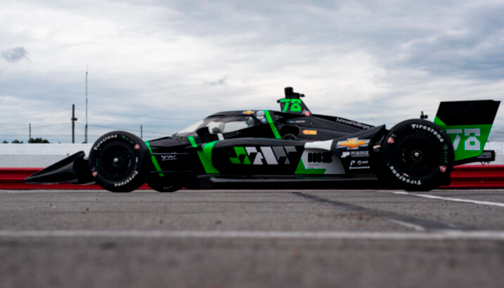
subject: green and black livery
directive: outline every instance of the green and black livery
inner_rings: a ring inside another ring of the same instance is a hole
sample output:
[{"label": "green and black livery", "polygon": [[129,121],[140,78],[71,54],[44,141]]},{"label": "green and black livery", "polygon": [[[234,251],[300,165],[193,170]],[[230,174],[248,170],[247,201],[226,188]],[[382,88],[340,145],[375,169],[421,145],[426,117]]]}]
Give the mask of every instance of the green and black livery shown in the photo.
[{"label": "green and black livery", "polygon": [[27,178],[26,183],[67,183],[82,184],[96,182],[104,188],[114,192],[127,192],[135,190],[145,183],[155,190],[162,192],[173,192],[183,187],[194,189],[223,188],[299,188],[371,186],[398,188],[415,191],[426,191],[450,183],[450,174],[454,165],[478,161],[488,137],[500,102],[491,100],[473,101],[442,102],[434,122],[418,119],[405,120],[388,130],[384,125],[375,126],[340,117],[313,114],[302,100],[304,96],[288,86],[285,90],[285,98],[278,100],[282,111],[262,110],[247,110],[220,112],[209,116],[198,123],[171,136],[145,142],[128,132],[116,131],[108,133],[98,139],[91,149],[87,160],[84,152],[77,153]]}]

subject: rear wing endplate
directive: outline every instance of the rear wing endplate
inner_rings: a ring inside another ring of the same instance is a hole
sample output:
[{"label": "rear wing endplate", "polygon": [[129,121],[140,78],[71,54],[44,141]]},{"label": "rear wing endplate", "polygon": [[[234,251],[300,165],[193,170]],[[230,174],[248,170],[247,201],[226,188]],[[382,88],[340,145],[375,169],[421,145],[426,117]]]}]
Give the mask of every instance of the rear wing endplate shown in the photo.
[{"label": "rear wing endplate", "polygon": [[491,100],[476,100],[474,101],[463,101],[441,102],[435,118],[434,123],[439,126],[445,131],[452,142],[455,154],[455,165],[473,162],[480,162],[477,157],[481,155],[491,130],[500,102]]}]

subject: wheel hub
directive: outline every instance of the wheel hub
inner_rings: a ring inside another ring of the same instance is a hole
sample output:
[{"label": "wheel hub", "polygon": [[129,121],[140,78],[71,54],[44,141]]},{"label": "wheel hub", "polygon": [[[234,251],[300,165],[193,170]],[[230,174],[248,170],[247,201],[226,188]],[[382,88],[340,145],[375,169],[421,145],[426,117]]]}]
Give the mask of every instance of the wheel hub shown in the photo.
[{"label": "wheel hub", "polygon": [[131,163],[132,157],[130,154],[130,152],[123,147],[119,146],[112,146],[104,151],[102,166],[105,171],[111,175],[119,177],[119,176],[128,171]]},{"label": "wheel hub", "polygon": [[414,150],[412,153],[412,159],[416,161],[418,161],[422,159],[423,157],[423,156],[422,152],[418,150]]},{"label": "wheel hub", "polygon": [[439,160],[436,155],[440,154],[435,142],[428,137],[422,134],[415,134],[413,135],[409,135],[398,141],[398,149],[400,152],[397,162],[401,171],[406,173],[412,177],[421,177],[428,174],[436,168],[437,162]]}]

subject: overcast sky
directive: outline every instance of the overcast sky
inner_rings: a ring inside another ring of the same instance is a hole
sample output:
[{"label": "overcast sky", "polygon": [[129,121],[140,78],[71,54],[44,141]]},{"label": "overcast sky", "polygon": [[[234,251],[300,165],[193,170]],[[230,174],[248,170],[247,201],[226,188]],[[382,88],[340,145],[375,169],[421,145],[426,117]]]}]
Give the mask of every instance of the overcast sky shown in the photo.
[{"label": "overcast sky", "polygon": [[[0,140],[28,140],[28,124],[32,124],[32,137],[42,137],[54,142],[71,142],[71,106],[75,103],[77,117],[76,142],[84,141],[85,107],[85,74],[89,64],[89,133],[91,142],[105,132],[117,129],[127,130],[139,134],[143,124],[144,140],[168,135],[216,111],[254,109],[279,109],[275,100],[283,97],[283,87],[290,86],[307,95],[305,101],[314,113],[340,116],[375,125],[386,124],[388,128],[407,118],[418,118],[422,109],[433,120],[440,101],[480,99],[504,100],[504,1],[428,1],[262,1],[200,1],[138,0],[124,1],[2,0],[0,6]],[[504,141],[504,108],[500,106],[491,139]]]}]

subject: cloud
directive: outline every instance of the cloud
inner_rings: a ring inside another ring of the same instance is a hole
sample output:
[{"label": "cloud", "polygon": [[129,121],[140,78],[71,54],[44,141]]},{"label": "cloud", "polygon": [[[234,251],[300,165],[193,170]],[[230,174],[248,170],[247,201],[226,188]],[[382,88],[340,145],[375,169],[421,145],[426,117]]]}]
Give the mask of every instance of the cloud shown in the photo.
[{"label": "cloud", "polygon": [[227,76],[223,76],[225,77],[212,81],[206,82],[207,85],[212,86],[226,85]]},{"label": "cloud", "polygon": [[[12,0],[0,10],[0,47],[15,47],[2,52],[1,56],[10,62],[0,61],[0,99],[17,99],[22,102],[0,107],[0,113],[15,120],[23,135],[29,122],[43,122],[36,112],[69,111],[72,104],[76,104],[79,119],[77,130],[83,129],[85,69],[89,63],[89,124],[128,129],[138,134],[140,123],[148,138],[170,134],[215,111],[249,109],[278,109],[275,100],[283,97],[283,87],[290,86],[307,95],[305,101],[314,113],[336,115],[377,125],[386,123],[388,128],[405,118],[417,118],[423,109],[433,120],[439,101],[481,99],[503,99],[499,93],[504,89],[504,4],[498,0],[435,0],[417,1],[383,0],[301,1],[274,2],[269,0],[243,1],[238,0],[194,1],[131,0],[126,2],[102,0],[72,1]],[[30,57],[38,60],[28,66],[6,64],[27,58],[25,47],[16,47],[20,43],[30,46]],[[504,107],[500,108],[494,131],[504,131]],[[62,131],[38,130],[41,135],[66,134],[69,130],[62,124]],[[97,137],[107,129],[91,125],[90,133]],[[66,116],[45,125],[68,123],[71,117]],[[19,111],[35,116],[16,117]],[[145,131],[155,132],[147,136]]]},{"label": "cloud", "polygon": [[504,46],[504,19],[502,15],[504,11],[504,4],[485,7],[474,8],[469,11],[463,11],[462,15],[458,16],[458,24],[449,26],[444,29],[438,29],[427,35],[404,43],[401,50],[402,58],[397,62],[398,66],[421,70],[431,73],[436,76],[455,76],[469,79],[473,78],[492,80],[504,79],[504,49],[500,48]]},{"label": "cloud", "polygon": [[28,59],[28,52],[25,48],[21,46],[18,46],[13,48],[5,50],[0,53],[3,59],[4,58],[7,62],[11,63],[14,63],[22,60],[23,59]]}]

